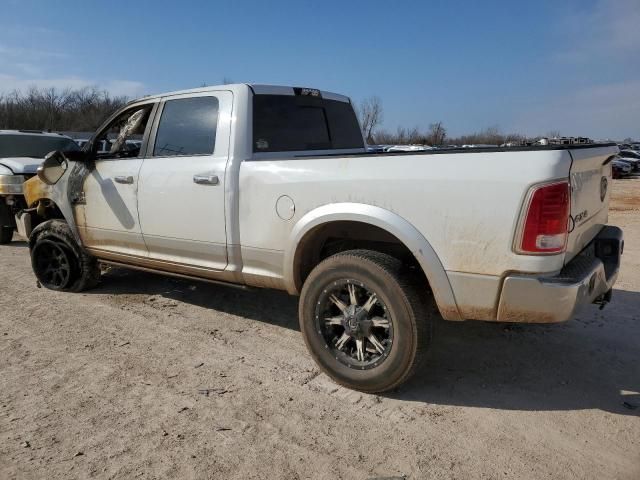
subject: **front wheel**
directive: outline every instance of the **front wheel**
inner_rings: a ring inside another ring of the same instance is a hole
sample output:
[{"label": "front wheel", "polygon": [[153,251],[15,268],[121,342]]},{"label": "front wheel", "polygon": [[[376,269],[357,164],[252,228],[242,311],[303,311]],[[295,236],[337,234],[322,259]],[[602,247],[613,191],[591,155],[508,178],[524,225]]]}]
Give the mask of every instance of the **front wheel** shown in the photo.
[{"label": "front wheel", "polygon": [[30,251],[33,271],[41,285],[51,290],[77,292],[89,289],[97,285],[100,278],[100,268],[95,258],[87,254],[77,243],[68,225],[63,220],[49,220],[37,226],[33,231],[30,237]]},{"label": "front wheel", "polygon": [[370,393],[387,391],[398,386],[409,378],[426,353],[431,334],[432,315],[427,313],[429,300],[426,285],[405,269],[400,261],[382,253],[364,250],[353,250],[331,256],[316,266],[307,279],[302,290],[299,308],[300,325],[308,349],[322,370],[338,383],[349,388]]}]

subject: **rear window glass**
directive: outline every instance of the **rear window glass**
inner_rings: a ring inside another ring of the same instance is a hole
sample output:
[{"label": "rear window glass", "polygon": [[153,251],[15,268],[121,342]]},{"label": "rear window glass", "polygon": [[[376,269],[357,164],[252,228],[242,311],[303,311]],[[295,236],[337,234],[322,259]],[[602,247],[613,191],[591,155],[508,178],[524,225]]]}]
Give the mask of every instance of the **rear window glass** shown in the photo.
[{"label": "rear window glass", "polygon": [[364,144],[356,116],[350,103],[314,97],[286,95],[255,95],[253,99],[253,152],[272,152],[318,150],[363,148]]},{"label": "rear window glass", "polygon": [[0,135],[0,158],[19,157],[23,157],[42,158],[52,151],[58,150],[63,151],[76,151],[80,149],[78,145],[72,140],[68,138],[62,137],[31,135],[8,134],[6,135]]},{"label": "rear window glass", "polygon": [[155,156],[173,156],[210,154],[214,152],[218,114],[218,98],[208,96],[203,97],[169,100],[165,104],[159,124],[153,154]]}]

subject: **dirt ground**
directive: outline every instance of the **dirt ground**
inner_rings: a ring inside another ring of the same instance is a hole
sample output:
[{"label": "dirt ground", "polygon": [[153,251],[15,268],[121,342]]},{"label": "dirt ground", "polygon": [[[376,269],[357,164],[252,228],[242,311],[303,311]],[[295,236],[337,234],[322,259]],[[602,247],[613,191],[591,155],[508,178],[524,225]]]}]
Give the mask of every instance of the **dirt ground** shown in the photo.
[{"label": "dirt ground", "polygon": [[625,229],[626,247],[622,271],[611,304],[602,311],[591,306],[563,325],[517,325],[439,322],[427,365],[399,390],[389,395],[365,395],[337,387],[317,369],[307,354],[297,323],[297,299],[275,291],[252,292],[124,270],[110,270],[99,288],[84,294],[61,294],[36,287],[24,241],[0,247],[0,479],[134,478],[222,478],[226,479],[323,478],[361,479],[382,477],[435,478],[514,478],[639,479],[640,466],[640,179],[615,181],[610,222]]}]

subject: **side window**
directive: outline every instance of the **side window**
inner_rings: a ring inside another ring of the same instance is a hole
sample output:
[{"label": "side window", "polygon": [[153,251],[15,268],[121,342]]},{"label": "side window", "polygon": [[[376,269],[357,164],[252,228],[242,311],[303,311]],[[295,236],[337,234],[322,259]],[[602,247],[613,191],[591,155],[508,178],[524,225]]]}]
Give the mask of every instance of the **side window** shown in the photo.
[{"label": "side window", "polygon": [[156,138],[152,156],[169,156],[202,155],[213,154],[215,146],[216,129],[218,117],[219,103],[216,97],[207,96],[172,100],[166,100],[157,130]]},{"label": "side window", "polygon": [[[153,105],[145,105],[127,110],[121,114],[105,129],[100,134],[93,142],[93,150],[98,158],[116,158],[137,157],[140,152],[141,141],[147,125]],[[138,139],[140,143],[131,144]]]}]

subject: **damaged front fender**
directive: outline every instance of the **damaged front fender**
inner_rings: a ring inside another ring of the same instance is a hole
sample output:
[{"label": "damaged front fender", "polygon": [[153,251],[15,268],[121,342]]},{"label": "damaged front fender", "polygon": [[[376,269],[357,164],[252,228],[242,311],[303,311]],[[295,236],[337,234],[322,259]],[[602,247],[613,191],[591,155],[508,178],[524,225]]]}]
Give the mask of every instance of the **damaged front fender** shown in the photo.
[{"label": "damaged front fender", "polygon": [[25,199],[29,209],[35,208],[35,214],[42,220],[47,219],[50,211],[56,207],[67,223],[79,245],[82,244],[78,229],[77,213],[81,210],[77,207],[84,205],[83,185],[86,178],[89,174],[90,170],[85,162],[67,160],[67,168],[58,181],[52,185],[45,183],[39,176],[35,176],[24,183],[23,187]]}]

